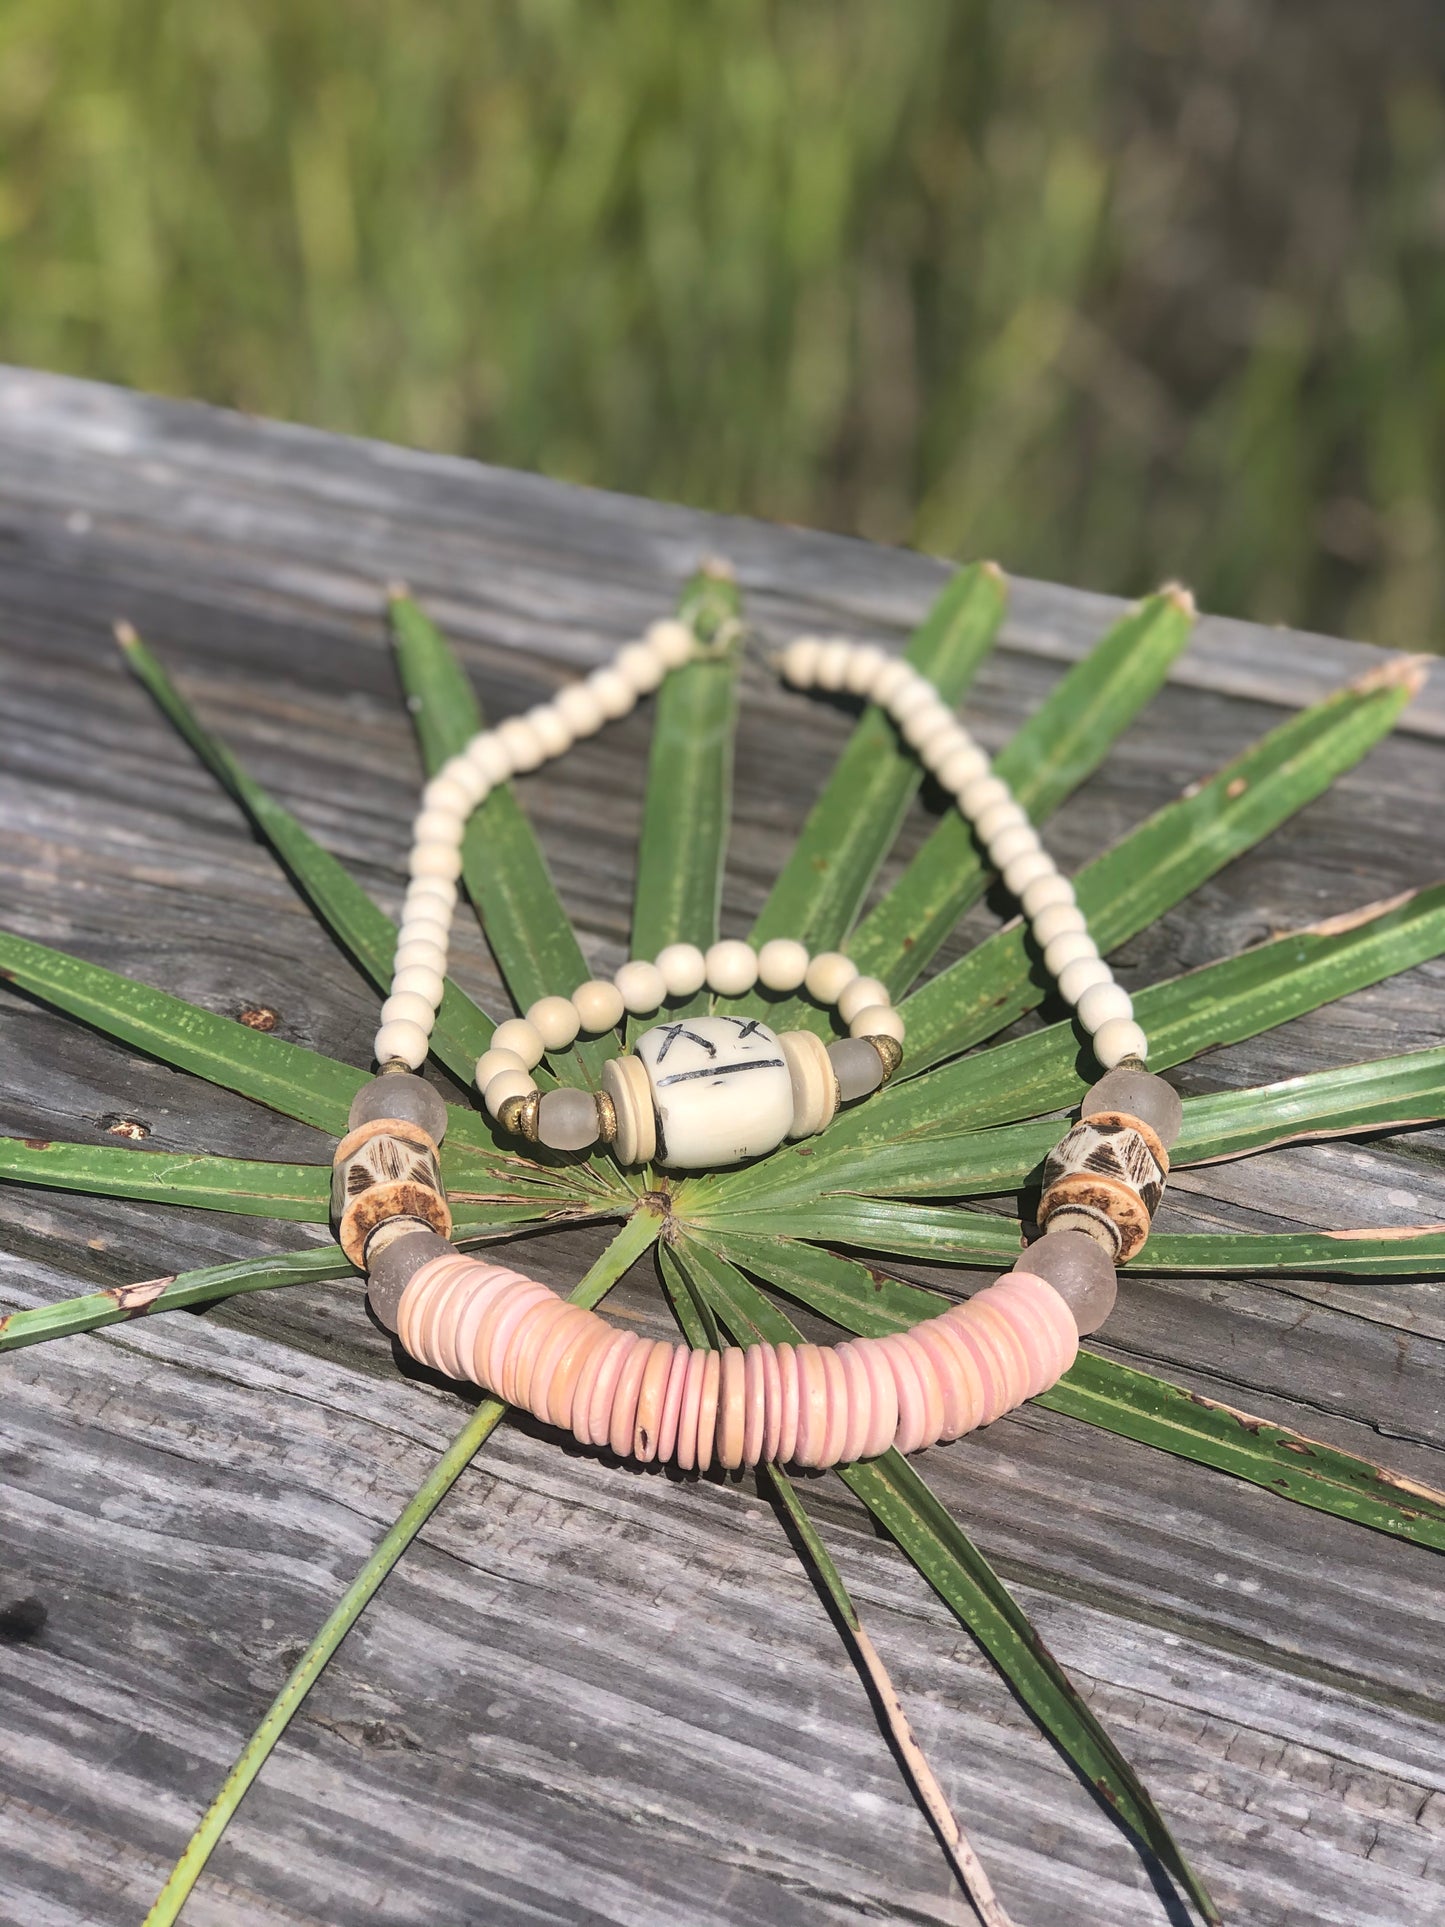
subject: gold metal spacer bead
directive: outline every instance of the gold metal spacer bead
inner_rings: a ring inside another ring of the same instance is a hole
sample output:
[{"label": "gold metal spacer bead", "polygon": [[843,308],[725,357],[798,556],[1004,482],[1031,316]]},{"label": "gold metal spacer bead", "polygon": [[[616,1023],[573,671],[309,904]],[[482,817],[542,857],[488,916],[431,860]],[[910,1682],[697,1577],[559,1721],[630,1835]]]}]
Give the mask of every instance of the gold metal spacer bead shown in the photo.
[{"label": "gold metal spacer bead", "polygon": [[391,1058],[382,1063],[378,1070],[378,1076],[383,1076],[399,1074],[412,1074],[412,1067],[400,1058]]},{"label": "gold metal spacer bead", "polygon": [[535,1090],[525,1095],[520,1095],[507,1099],[499,1109],[497,1121],[507,1133],[534,1143],[539,1141],[538,1120],[541,1094]]},{"label": "gold metal spacer bead", "polygon": [[877,1053],[883,1068],[882,1084],[886,1085],[895,1074],[903,1059],[903,1047],[896,1039],[885,1034],[870,1034],[864,1039]]},{"label": "gold metal spacer bead", "polygon": [[615,1141],[617,1130],[617,1116],[615,1104],[610,1094],[605,1091],[598,1091],[595,1096],[598,1132],[598,1143],[609,1144]]}]

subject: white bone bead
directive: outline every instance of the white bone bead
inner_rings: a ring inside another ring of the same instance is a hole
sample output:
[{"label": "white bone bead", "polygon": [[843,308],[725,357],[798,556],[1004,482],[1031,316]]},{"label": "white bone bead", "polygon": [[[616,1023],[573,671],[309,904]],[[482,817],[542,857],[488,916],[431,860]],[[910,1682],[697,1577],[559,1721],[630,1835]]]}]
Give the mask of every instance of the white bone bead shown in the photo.
[{"label": "white bone bead", "polygon": [[413,844],[418,846],[435,842],[460,844],[464,824],[464,815],[439,807],[434,807],[420,812],[412,823]]},{"label": "white bone bead", "polygon": [[1023,855],[1039,853],[1041,848],[1038,836],[1026,819],[1022,823],[1010,824],[989,839],[988,847],[990,856],[999,869],[1004,869],[1016,858]]},{"label": "white bone bead", "polygon": [[979,779],[987,776],[990,766],[986,753],[964,732],[959,732],[965,736],[965,741],[957,748],[951,751],[938,767],[937,772],[940,783],[955,795]]},{"label": "white bone bead", "polygon": [[904,726],[904,736],[924,764],[931,767],[933,759],[932,745],[955,736],[957,726],[953,715],[941,704],[914,712]]},{"label": "white bone bead", "polygon": [[392,994],[408,993],[422,996],[434,1011],[440,1004],[445,987],[443,975],[437,970],[420,965],[409,965],[395,971],[391,987]]},{"label": "white bone bead", "polygon": [[797,638],[786,648],[781,659],[781,667],[784,678],[795,687],[807,687],[812,684],[823,647],[821,640],[815,637],[805,636]]},{"label": "white bone bead", "polygon": [[1087,932],[1087,919],[1075,903],[1060,903],[1050,905],[1031,917],[1033,933],[1040,944],[1046,946],[1054,937],[1071,931]]},{"label": "white bone bead", "polygon": [[912,666],[901,658],[890,657],[876,677],[871,691],[872,699],[879,706],[890,709],[895,696],[913,683],[916,679]]},{"label": "white bone bead", "polygon": [[502,1105],[511,1097],[528,1097],[537,1087],[529,1072],[504,1068],[489,1079],[482,1093],[485,1109],[494,1120],[499,1118]]},{"label": "white bone bead", "polygon": [[1112,1069],[1127,1058],[1147,1059],[1148,1043],[1146,1035],[1137,1022],[1131,1019],[1113,1019],[1106,1023],[1092,1037],[1092,1050],[1097,1060],[1107,1069]]},{"label": "white bone bead", "polygon": [[792,1097],[792,1121],[787,1136],[793,1140],[818,1133],[831,1121],[839,1102],[838,1081],[826,1046],[813,1032],[785,1031],[778,1035],[779,1045],[790,1074]]},{"label": "white bone bead", "polygon": [[990,774],[979,777],[963,787],[958,793],[959,806],[977,827],[983,812],[999,804],[1014,801],[1006,784],[996,777]]},{"label": "white bone bead", "polygon": [[479,1091],[484,1092],[489,1082],[503,1071],[513,1071],[527,1073],[528,1068],[514,1052],[494,1045],[481,1055],[477,1062],[475,1072],[475,1082]]},{"label": "white bone bead", "polygon": [[400,1060],[414,1071],[425,1062],[428,1048],[428,1032],[417,1022],[403,1019],[384,1021],[376,1032],[373,1049],[377,1063]]},{"label": "white bone bead", "polygon": [[424,786],[421,797],[421,810],[442,809],[463,818],[472,806],[471,789],[458,780],[448,765]]},{"label": "white bone bead", "polygon": [[758,970],[757,956],[750,945],[740,940],[722,940],[709,947],[705,959],[708,985],[719,995],[740,996],[752,989],[757,980]]},{"label": "white bone bead", "polygon": [[496,1026],[491,1047],[509,1051],[515,1054],[529,1071],[540,1063],[545,1051],[543,1039],[534,1027],[523,1018],[511,1018]]},{"label": "white bone bead", "polygon": [[403,918],[412,913],[445,920],[450,918],[459,895],[457,880],[439,877],[410,879],[403,900]]},{"label": "white bone bead", "polygon": [[607,717],[595,693],[586,682],[573,682],[564,686],[554,699],[555,706],[577,739],[591,736],[601,729]]},{"label": "white bone bead", "polygon": [[764,944],[758,952],[758,978],[767,989],[781,992],[795,991],[804,983],[810,957],[805,946],[792,939],[773,939]]},{"label": "white bone bead", "polygon": [[482,774],[468,758],[465,748],[445,762],[438,774],[445,777],[465,792],[468,802],[468,810],[475,808],[483,793],[485,784]]},{"label": "white bone bead", "polygon": [[889,712],[901,729],[905,726],[909,718],[925,710],[932,710],[940,706],[936,691],[930,682],[910,670],[909,680],[901,686],[888,703]]},{"label": "white bone bead", "polygon": [[646,631],[644,640],[669,670],[683,666],[694,653],[695,637],[689,626],[674,617],[653,622]]},{"label": "white bone bead", "polygon": [[445,952],[449,943],[450,923],[438,917],[416,915],[405,918],[398,934],[398,949],[407,944],[422,941],[434,944]]},{"label": "white bone bead", "polygon": [[661,1023],[637,1039],[634,1061],[641,1064],[649,1080],[657,1119],[658,1156],[669,1167],[696,1169],[730,1165],[776,1148],[788,1134],[793,1118],[792,1080],[776,1034],[758,1021],[718,1015]]},{"label": "white bone bead", "polygon": [[617,671],[639,696],[651,692],[659,686],[667,671],[667,666],[660,655],[646,641],[633,641],[618,652],[613,665]]},{"label": "white bone bead", "polygon": [[843,689],[853,646],[844,639],[833,639],[824,642],[817,661],[814,679],[817,687],[831,693]]},{"label": "white bone bead", "polygon": [[565,753],[575,740],[574,733],[555,701],[534,706],[525,716],[542,744],[546,759],[555,758]]},{"label": "white bone bead", "polygon": [[650,1161],[656,1150],[656,1123],[648,1074],[636,1056],[631,1053],[608,1060],[603,1067],[603,1089],[613,1100],[617,1128],[614,1146],[616,1156],[623,1165],[632,1166]]},{"label": "white bone bead", "polygon": [[1069,930],[1050,940],[1043,948],[1044,963],[1051,976],[1057,979],[1066,967],[1082,958],[1098,956],[1094,940],[1086,931]]},{"label": "white bone bead", "polygon": [[495,730],[488,729],[480,732],[471,739],[463,753],[487,791],[505,782],[511,774],[510,762]]},{"label": "white bone bead", "polygon": [[525,773],[536,769],[544,759],[544,746],[541,738],[525,715],[507,718],[498,728],[497,735],[506,753],[512,770],[516,773]]},{"label": "white bone bead", "polygon": [[662,973],[655,964],[642,960],[630,960],[621,966],[614,976],[614,983],[621,995],[627,1010],[635,1015],[655,1011],[666,998],[666,985]]},{"label": "white bone bead", "polygon": [[462,866],[461,850],[458,843],[435,841],[418,845],[412,851],[409,864],[410,874],[415,877],[436,876],[455,881],[460,875]]},{"label": "white bone bead", "polygon": [[892,999],[886,986],[875,977],[855,976],[843,988],[836,1000],[837,1011],[845,1023],[850,1023],[857,1013],[876,1005],[888,1006]]},{"label": "white bone bead", "polygon": [[620,1022],[625,1010],[623,998],[614,984],[603,980],[588,980],[573,991],[571,1000],[577,1013],[580,1029],[589,1034],[597,1034],[612,1029]]},{"label": "white bone bead", "polygon": [[1132,1019],[1133,1009],[1131,997],[1116,981],[1092,986],[1079,998],[1076,1008],[1079,1021],[1091,1034],[1096,1034],[1110,1021]]},{"label": "white bone bead", "polygon": [[1022,852],[1006,861],[1002,867],[1003,881],[1010,894],[1021,900],[1024,891],[1030,884],[1054,873],[1053,861],[1046,851],[1035,848]]},{"label": "white bone bead", "polygon": [[608,720],[619,719],[629,713],[636,705],[637,691],[618,670],[611,667],[604,667],[593,672],[586,680]]},{"label": "white bone bead", "polygon": [[850,1035],[856,1037],[884,1035],[891,1037],[901,1044],[904,1040],[905,1030],[904,1022],[899,1012],[890,1005],[881,1003],[866,1007],[856,1013],[849,1023]]},{"label": "white bone bead", "polygon": [[1021,896],[1021,905],[1025,915],[1035,922],[1043,911],[1055,906],[1075,904],[1074,888],[1069,880],[1051,866],[1049,873],[1024,886]]},{"label": "white bone bead", "polygon": [[843,989],[859,975],[858,966],[849,958],[837,952],[824,952],[813,958],[808,966],[805,978],[805,986],[810,997],[822,1004],[835,1004]]},{"label": "white bone bead", "polygon": [[547,1051],[564,1050],[575,1041],[580,1027],[578,1012],[570,998],[557,995],[549,995],[535,1001],[526,1012],[526,1020],[540,1036]]},{"label": "white bone bead", "polygon": [[434,1017],[434,1008],[427,999],[412,992],[403,992],[390,994],[382,1004],[380,1014],[382,1025],[398,1020],[416,1023],[425,1031],[429,1030]]},{"label": "white bone bead", "polygon": [[993,843],[1007,830],[1027,826],[1027,817],[1021,806],[1009,795],[986,806],[971,818],[979,838],[992,850]]},{"label": "white bone bead", "polygon": [[406,968],[418,966],[432,969],[444,975],[447,962],[447,952],[442,946],[423,938],[399,940],[393,963],[393,969],[398,972]]},{"label": "white bone bead", "polygon": [[706,958],[699,947],[689,943],[679,942],[667,946],[658,954],[655,963],[663,978],[666,994],[669,998],[685,998],[695,995],[707,980]]},{"label": "white bone bead", "polygon": [[864,697],[871,695],[878,678],[889,659],[884,651],[874,645],[862,644],[853,647],[843,686],[852,694]]},{"label": "white bone bead", "polygon": [[1106,964],[1096,956],[1082,958],[1066,967],[1058,979],[1058,988],[1065,1001],[1075,1006],[1087,989],[1112,981],[1112,974]]}]

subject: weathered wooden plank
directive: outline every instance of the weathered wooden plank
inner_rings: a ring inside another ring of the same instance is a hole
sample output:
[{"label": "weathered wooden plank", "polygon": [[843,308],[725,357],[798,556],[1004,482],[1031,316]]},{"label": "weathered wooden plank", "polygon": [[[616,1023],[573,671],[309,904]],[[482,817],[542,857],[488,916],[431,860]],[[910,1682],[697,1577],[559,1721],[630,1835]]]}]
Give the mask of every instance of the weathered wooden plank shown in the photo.
[{"label": "weathered wooden plank", "polygon": [[[821,625],[896,639],[928,603],[939,565],[852,542],[712,518],[19,372],[0,376],[0,890],[4,922],[227,1011],[267,1006],[283,1034],[364,1063],[376,999],[293,901],[283,878],[121,671],[106,629],[122,613],[146,628],[207,718],[386,904],[395,905],[418,768],[378,616],[380,582],[402,574],[453,627],[492,714],[531,702],[667,605],[700,552],[727,549],[766,635]],[[312,1696],[186,1912],[198,1922],[794,1922],[967,1919],[817,1600],[753,1490],[615,1468],[509,1425],[442,1510]],[[0,1604],[38,1597],[47,1619],[0,1667],[0,1920],[133,1921],[288,1665],[464,1414],[458,1395],[398,1365],[349,1285],[297,1289],[19,1354],[0,1363]],[[1428,1555],[1035,1411],[932,1457],[929,1471],[1122,1737],[1235,1921],[1413,1927],[1438,1920],[1445,1878],[1438,1574]],[[1020,1921],[1141,1924],[1169,1917],[1143,1869],[943,1611],[832,1482],[809,1482],[841,1563],[945,1782]],[[1201,1389],[1441,1482],[1444,1297],[1438,1284],[1148,1280],[1125,1289],[1109,1345]],[[1126,949],[1127,978],[1143,982],[1290,925],[1436,879],[1445,715],[1438,675],[1405,731],[1287,828]],[[1360,646],[1205,622],[1170,686],[1049,835],[1074,865],[1303,700],[1375,659]],[[324,1159],[326,1141],[0,993],[0,1130],[101,1140],[116,1113],[146,1123],[156,1147]],[[0,1197],[3,1306],[311,1239],[311,1230],[15,1190]],[[1185,1174],[1169,1195],[1174,1228],[1445,1219],[1441,1132],[1360,1146],[1319,1145]],[[640,713],[525,785],[561,889],[600,968],[623,954],[648,720]],[[724,929],[745,929],[847,729],[844,716],[778,690],[756,665],[747,670]],[[1185,1069],[1186,1088],[1212,1089],[1441,1041],[1439,964]],[[1118,607],[1106,599],[1019,583],[1008,630],[969,698],[980,735],[998,744]],[[579,1230],[518,1246],[542,1276],[575,1279],[598,1235]],[[658,1295],[645,1277],[625,1285],[618,1310],[661,1332]],[[463,978],[504,1004],[477,935],[458,943]],[[982,906],[944,956],[995,918]]]}]

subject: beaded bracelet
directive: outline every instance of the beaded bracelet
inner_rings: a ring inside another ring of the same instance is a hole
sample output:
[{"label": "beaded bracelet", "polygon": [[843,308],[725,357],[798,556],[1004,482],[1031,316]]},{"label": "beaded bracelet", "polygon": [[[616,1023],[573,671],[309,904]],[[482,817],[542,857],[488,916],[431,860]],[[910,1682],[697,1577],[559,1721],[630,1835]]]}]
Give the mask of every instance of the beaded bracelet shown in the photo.
[{"label": "beaded bracelet", "polygon": [[[358,1093],[333,1166],[333,1211],[342,1248],[368,1275],[368,1299],[380,1320],[419,1361],[476,1383],[590,1444],[700,1470],[786,1460],[820,1466],[956,1437],[1054,1384],[1116,1300],[1115,1268],[1141,1248],[1158,1204],[1183,1113],[1173,1088],[1144,1068],[1147,1040],[1093,941],[1077,902],[1011,793],[926,677],[874,647],[800,637],[781,658],[793,685],[854,693],[880,705],[955,800],[1013,894],[1105,1072],[1045,1165],[1039,1237],[1004,1278],[908,1332],[828,1346],[761,1344],[716,1352],[639,1339],[511,1269],[456,1254],[438,1160],[447,1106],[419,1076],[442,991],[465,821],[493,786],[534,767],[628,710],[699,646],[685,624],[666,620],[553,701],[478,735],[425,787],[392,981],[374,1046],[381,1074]],[[765,944],[669,945],[655,960],[629,959],[613,977],[542,999],[498,1028],[475,1078],[487,1111],[506,1132],[563,1152],[608,1144],[620,1162],[704,1169],[741,1161],[825,1128],[840,1105],[870,1095],[899,1068],[905,1029],[886,988],[838,952],[815,956],[786,938]],[[531,1074],[545,1054],[701,991],[740,996],[757,983],[836,1006],[851,1035],[826,1047],[814,1034],[718,1014],[660,1022],[604,1065],[602,1092],[539,1091]]]}]

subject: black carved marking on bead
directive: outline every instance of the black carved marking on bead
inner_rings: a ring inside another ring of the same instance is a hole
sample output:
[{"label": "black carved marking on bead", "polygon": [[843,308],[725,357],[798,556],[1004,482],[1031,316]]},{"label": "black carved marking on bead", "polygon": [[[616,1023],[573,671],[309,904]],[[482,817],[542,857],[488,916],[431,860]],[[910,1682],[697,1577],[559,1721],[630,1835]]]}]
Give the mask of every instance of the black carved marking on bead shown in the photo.
[{"label": "black carved marking on bead", "polygon": [[658,1089],[680,1082],[706,1078],[716,1079],[726,1075],[763,1068],[786,1068],[783,1058],[773,1059],[752,1059],[745,1062],[718,1066],[712,1065],[688,1071],[672,1073],[657,1080]]},{"label": "black carved marking on bead", "polygon": [[664,1031],[664,1038],[654,1057],[654,1063],[660,1064],[666,1056],[672,1045],[681,1035],[701,1047],[710,1058],[715,1057],[717,1048],[713,1042],[690,1028],[685,1022],[680,1021],[662,1027]]}]

